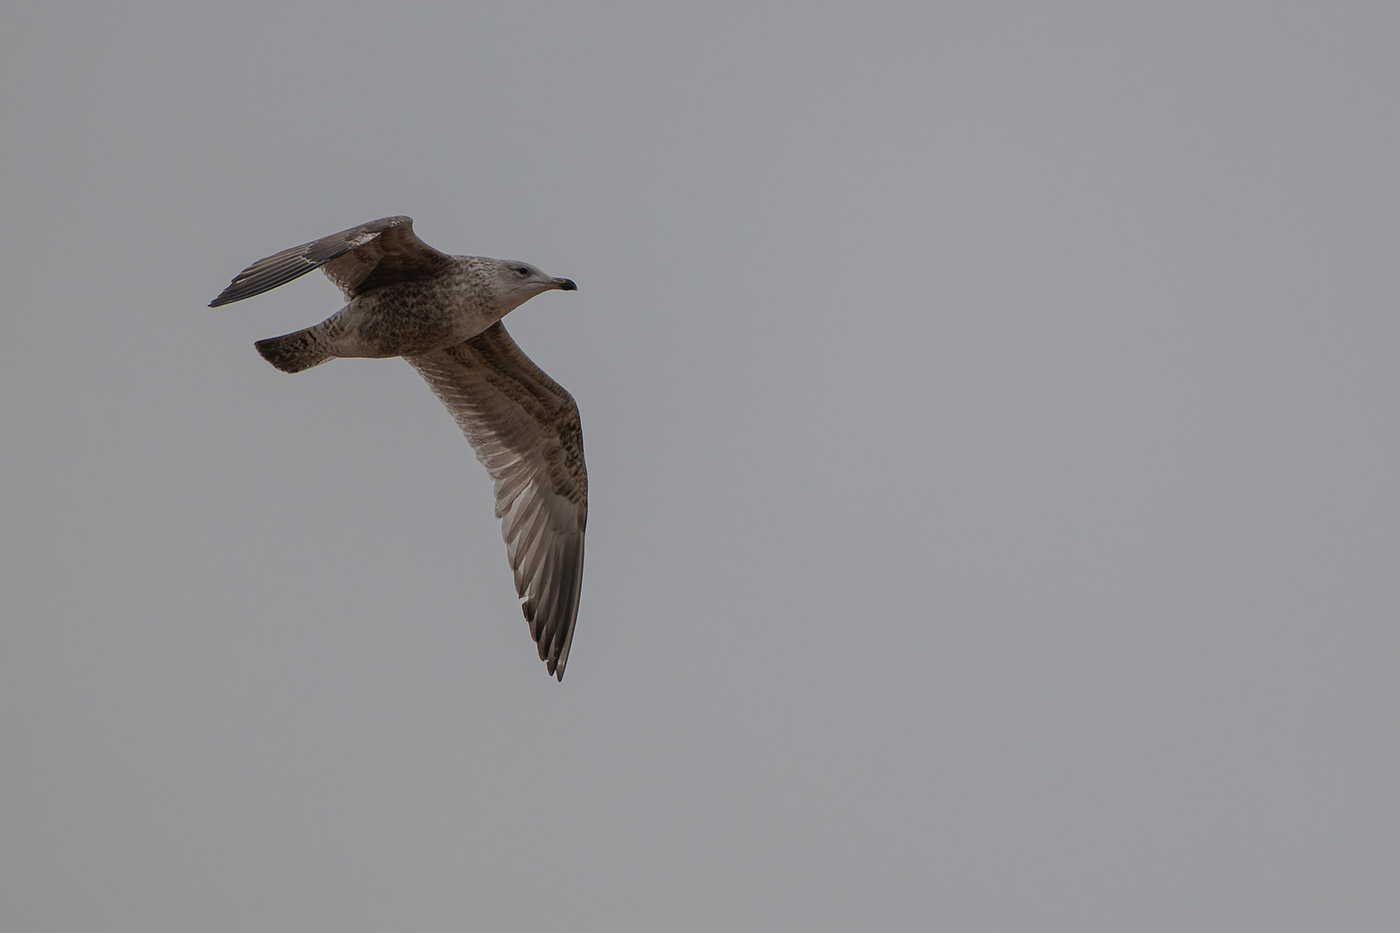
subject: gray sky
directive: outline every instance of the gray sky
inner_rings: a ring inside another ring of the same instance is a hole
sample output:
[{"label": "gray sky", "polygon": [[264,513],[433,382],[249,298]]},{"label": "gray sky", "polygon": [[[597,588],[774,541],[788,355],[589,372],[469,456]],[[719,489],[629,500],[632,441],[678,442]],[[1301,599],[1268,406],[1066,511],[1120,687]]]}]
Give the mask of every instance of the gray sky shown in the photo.
[{"label": "gray sky", "polygon": [[[1400,925],[1400,754],[1396,741],[1400,542],[1397,321],[1399,16],[1389,4],[750,4],[292,4],[27,4],[0,27],[6,218],[0,262],[9,333],[0,346],[0,414],[6,429],[0,653],[0,927],[20,931],[500,929],[1372,930]],[[441,250],[532,261],[581,290],[535,299],[508,319],[517,341],[580,401],[591,481],[588,558],[578,630],[564,684],[547,679],[516,606],[487,478],[441,405],[401,361],[340,361],[292,378],[263,363],[251,342],[318,322],[340,304],[320,275],[218,312],[203,307],[247,262],[304,240],[396,212]]]}]

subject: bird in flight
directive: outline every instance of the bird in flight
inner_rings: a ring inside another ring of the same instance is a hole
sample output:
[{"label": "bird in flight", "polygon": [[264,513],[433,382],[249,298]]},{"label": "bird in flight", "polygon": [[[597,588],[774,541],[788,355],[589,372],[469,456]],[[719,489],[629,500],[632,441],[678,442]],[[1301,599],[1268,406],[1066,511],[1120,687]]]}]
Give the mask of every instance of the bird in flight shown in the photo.
[{"label": "bird in flight", "polygon": [[576,291],[573,280],[548,276],[530,263],[444,254],[418,239],[407,216],[372,221],[269,256],[245,268],[209,306],[216,307],[261,294],[318,268],[343,292],[347,304],[320,324],[279,337],[257,341],[254,346],[267,361],[284,372],[296,373],[334,358],[403,358],[420,373],[450,412],[494,481],[495,502],[524,615],[548,672],[562,681],[576,623],[582,575],[587,504],[587,481],[578,408],[572,396],[533,363],[509,336],[500,319],[519,305],[546,290]]}]

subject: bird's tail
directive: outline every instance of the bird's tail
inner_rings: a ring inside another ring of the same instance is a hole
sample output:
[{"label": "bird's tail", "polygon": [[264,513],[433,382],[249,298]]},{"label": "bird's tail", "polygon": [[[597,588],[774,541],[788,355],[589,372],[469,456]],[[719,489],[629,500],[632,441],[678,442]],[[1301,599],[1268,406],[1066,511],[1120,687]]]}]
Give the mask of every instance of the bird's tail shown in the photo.
[{"label": "bird's tail", "polygon": [[289,334],[255,342],[255,347],[264,359],[283,372],[293,373],[305,370],[331,359],[333,355],[323,350],[323,344],[316,333],[318,325]]}]

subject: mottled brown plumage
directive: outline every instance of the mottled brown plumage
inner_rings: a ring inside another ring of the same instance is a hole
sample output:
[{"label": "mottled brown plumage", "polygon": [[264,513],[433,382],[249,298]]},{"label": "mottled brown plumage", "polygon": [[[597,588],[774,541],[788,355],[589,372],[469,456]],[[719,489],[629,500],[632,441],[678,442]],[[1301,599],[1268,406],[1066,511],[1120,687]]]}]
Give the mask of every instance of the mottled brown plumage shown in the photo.
[{"label": "mottled brown plumage", "polygon": [[348,304],[321,324],[254,345],[277,368],[294,373],[336,357],[405,357],[447,407],[495,482],[496,507],[524,614],[548,671],[562,680],[576,622],[581,583],[587,506],[587,482],[578,409],[572,397],[533,363],[510,338],[500,319],[542,290],[575,290],[572,280],[549,277],[527,263],[443,254],[417,239],[408,216],[376,220],[275,254],[248,266],[210,305],[220,306],[262,293],[319,268],[342,290]]}]

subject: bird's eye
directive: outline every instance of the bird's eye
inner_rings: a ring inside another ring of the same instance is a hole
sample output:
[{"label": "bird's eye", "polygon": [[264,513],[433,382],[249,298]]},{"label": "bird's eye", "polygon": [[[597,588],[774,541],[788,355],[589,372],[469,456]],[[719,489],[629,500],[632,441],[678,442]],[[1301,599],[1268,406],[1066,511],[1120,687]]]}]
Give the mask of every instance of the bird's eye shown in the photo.
[{"label": "bird's eye", "polygon": [[529,275],[529,269],[525,267],[521,266],[522,267],[517,267],[513,270],[520,275],[525,276]]}]

